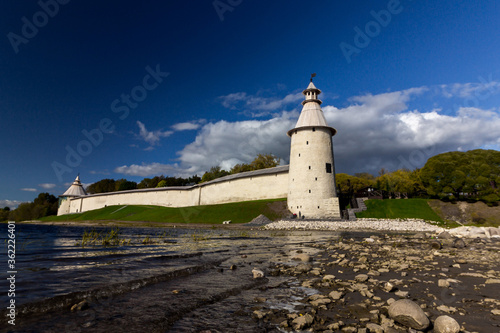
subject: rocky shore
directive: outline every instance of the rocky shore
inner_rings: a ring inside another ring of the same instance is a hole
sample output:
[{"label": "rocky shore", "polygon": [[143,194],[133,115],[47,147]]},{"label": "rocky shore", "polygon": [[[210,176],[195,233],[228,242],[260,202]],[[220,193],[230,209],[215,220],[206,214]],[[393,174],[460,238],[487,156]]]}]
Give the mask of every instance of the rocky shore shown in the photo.
[{"label": "rocky shore", "polygon": [[[43,308],[29,314],[19,313],[19,323],[8,332],[174,332],[178,333],[197,332],[211,333],[226,332],[252,333],[269,332],[383,332],[388,333],[449,332],[500,332],[500,241],[497,228],[478,228],[468,227],[446,230],[419,220],[359,220],[355,222],[309,221],[294,221],[292,226],[261,218],[244,228],[223,234],[221,230],[206,229],[204,233],[187,229],[181,230],[175,242],[136,248],[153,251],[142,259],[137,258],[135,249],[129,253],[131,261],[126,263],[124,253],[116,254],[119,260],[107,253],[90,260],[102,262],[97,266],[75,266],[74,275],[87,279],[97,274],[107,278],[79,289],[81,294],[74,292],[38,302]],[[160,248],[170,251],[183,242],[186,246],[179,249],[179,255],[157,255]],[[49,269],[39,275],[49,280]],[[61,299],[67,300],[70,295],[72,301],[60,306]],[[321,229],[328,227],[335,231]]]},{"label": "rocky shore", "polygon": [[286,254],[292,259],[293,264],[270,265],[267,272],[271,276],[293,276],[307,293],[292,312],[273,308],[274,301],[270,298],[255,299],[258,303],[253,309],[254,319],[266,324],[268,329],[278,326],[282,330],[293,332],[394,332],[500,332],[500,242],[496,239],[458,239],[447,233],[437,240],[432,234],[421,233],[412,235],[375,235],[361,239],[339,239],[312,245],[310,254],[307,250],[292,251]]}]

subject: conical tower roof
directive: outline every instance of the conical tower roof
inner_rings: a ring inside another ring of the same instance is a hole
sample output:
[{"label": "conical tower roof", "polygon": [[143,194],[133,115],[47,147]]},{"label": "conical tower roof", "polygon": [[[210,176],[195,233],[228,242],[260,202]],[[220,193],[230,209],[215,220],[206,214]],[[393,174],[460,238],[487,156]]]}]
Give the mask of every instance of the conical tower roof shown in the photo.
[{"label": "conical tower roof", "polygon": [[87,194],[81,183],[80,179],[78,174],[75,180],[72,184],[61,196],[62,197],[72,197],[83,196],[87,195]]},{"label": "conical tower roof", "polygon": [[303,92],[306,99],[302,102],[303,108],[300,115],[295,127],[287,132],[287,135],[290,137],[294,130],[298,129],[302,129],[315,127],[321,127],[329,129],[331,132],[332,136],[336,134],[336,130],[333,128],[328,126],[323,112],[321,108],[322,101],[317,98],[317,97],[321,92],[314,84],[311,77],[311,80],[307,88]]}]

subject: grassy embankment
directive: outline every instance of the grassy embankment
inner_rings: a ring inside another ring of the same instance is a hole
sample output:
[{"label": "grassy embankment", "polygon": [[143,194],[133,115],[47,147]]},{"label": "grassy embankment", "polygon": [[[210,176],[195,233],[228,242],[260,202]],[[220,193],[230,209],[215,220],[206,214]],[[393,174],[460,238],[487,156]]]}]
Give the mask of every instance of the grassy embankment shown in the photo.
[{"label": "grassy embankment", "polygon": [[389,199],[385,200],[369,200],[365,201],[368,210],[356,214],[357,217],[362,218],[387,218],[391,219],[400,218],[417,218],[432,221],[443,222],[443,220],[429,205],[427,199]]},{"label": "grassy embankment", "polygon": [[274,200],[262,200],[223,204],[177,208],[154,206],[130,205],[110,206],[103,208],[82,213],[57,216],[51,216],[40,219],[45,222],[90,221],[141,221],[171,223],[188,223],[219,224],[223,221],[230,220],[234,223],[244,223],[249,222],[260,214],[263,214],[272,220],[279,218],[280,213],[272,208],[273,203],[287,200],[285,199],[276,199]]}]

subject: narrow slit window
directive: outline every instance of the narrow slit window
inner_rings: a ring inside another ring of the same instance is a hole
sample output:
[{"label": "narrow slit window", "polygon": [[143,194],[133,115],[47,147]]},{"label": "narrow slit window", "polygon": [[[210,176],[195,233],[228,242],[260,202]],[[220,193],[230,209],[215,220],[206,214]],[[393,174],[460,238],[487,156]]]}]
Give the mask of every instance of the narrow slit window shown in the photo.
[{"label": "narrow slit window", "polygon": [[332,164],[330,163],[326,163],[326,172],[328,173],[332,173]]}]

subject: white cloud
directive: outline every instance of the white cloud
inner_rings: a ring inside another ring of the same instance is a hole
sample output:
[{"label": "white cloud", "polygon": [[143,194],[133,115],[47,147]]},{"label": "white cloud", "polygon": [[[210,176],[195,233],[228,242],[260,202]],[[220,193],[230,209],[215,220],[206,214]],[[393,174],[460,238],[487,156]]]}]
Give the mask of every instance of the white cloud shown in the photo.
[{"label": "white cloud", "polygon": [[200,128],[206,121],[205,119],[201,119],[196,121],[191,122],[187,122],[179,123],[172,125],[172,128],[176,131],[192,130],[196,130]]},{"label": "white cloud", "polygon": [[[239,93],[234,93],[224,96],[220,96],[219,99],[224,107],[234,110],[241,110],[254,117],[260,117],[269,115],[272,112],[276,112],[283,108],[284,106],[292,103],[295,104],[304,98],[301,92],[289,94],[282,98],[272,97],[264,97],[253,95],[249,95],[244,92],[237,92]],[[260,111],[258,112],[252,112],[253,111]],[[245,112],[249,110],[250,112]]]},{"label": "white cloud", "polygon": [[14,200],[0,200],[0,209],[3,209],[4,207],[8,207],[12,210],[16,208],[17,208],[18,205],[22,203],[22,201]]},{"label": "white cloud", "polygon": [[159,130],[153,131],[148,131],[143,123],[139,121],[137,121],[137,125],[139,126],[140,131],[138,137],[139,137],[146,142],[152,146],[158,144],[161,138],[170,136],[173,132],[174,131],[163,131]]},{"label": "white cloud", "polygon": [[49,183],[42,183],[44,184],[40,184],[38,185],[44,189],[51,189],[57,186],[55,185],[57,184]]},{"label": "white cloud", "polygon": [[22,188],[19,190],[24,191],[31,192],[35,192],[38,190],[35,188]]},{"label": "white cloud", "polygon": [[153,175],[162,175],[160,174],[168,175],[172,175],[181,172],[177,165],[178,164],[168,165],[159,163],[155,163],[147,164],[143,163],[142,165],[135,165],[135,164],[128,166],[122,166],[115,168],[114,172],[131,176],[138,176],[145,177]]},{"label": "white cloud", "polygon": [[[350,105],[340,108],[333,106],[323,106],[324,115],[329,125],[337,129],[338,133],[334,138],[335,163],[338,172],[352,173],[365,171],[375,174],[383,167],[390,170],[404,167],[412,169],[423,166],[429,157],[446,151],[475,149],[483,147],[500,149],[500,139],[498,133],[500,126],[500,109],[461,108],[454,114],[443,114],[438,106],[428,110],[411,108],[412,103],[425,100],[427,94],[432,95],[433,91],[427,87],[419,87],[406,90],[374,95],[368,94],[353,97],[348,100]],[[272,119],[230,122],[222,120],[202,126],[193,142],[185,146],[178,154],[178,164],[170,165],[155,163],[119,167],[114,172],[140,176],[166,174],[179,176],[200,175],[213,166],[221,166],[226,170],[238,163],[248,163],[259,153],[273,153],[288,164],[290,140],[285,133],[294,126],[298,117],[298,111],[276,113]],[[246,94],[232,96],[232,100],[243,100],[247,98]]]},{"label": "white cloud", "polygon": [[445,84],[440,86],[443,96],[449,98],[453,97],[485,99],[492,95],[500,93],[500,82],[492,80],[492,74],[488,78],[478,77],[478,82],[472,83],[463,83]]}]

